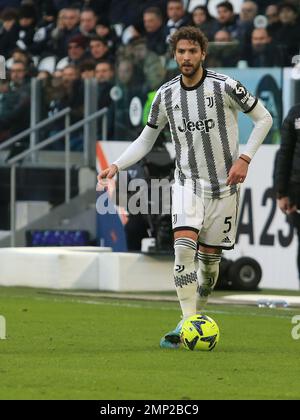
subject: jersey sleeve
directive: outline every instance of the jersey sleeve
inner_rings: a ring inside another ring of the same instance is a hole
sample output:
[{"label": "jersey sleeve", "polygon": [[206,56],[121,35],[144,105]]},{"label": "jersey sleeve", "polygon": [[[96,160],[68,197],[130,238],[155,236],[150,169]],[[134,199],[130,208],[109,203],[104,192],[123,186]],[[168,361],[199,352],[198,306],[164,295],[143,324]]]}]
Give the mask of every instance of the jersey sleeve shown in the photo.
[{"label": "jersey sleeve", "polygon": [[163,95],[161,89],[159,89],[155,96],[151,106],[147,124],[151,128],[160,130],[160,131],[164,128],[168,121],[167,119],[167,115],[163,103]]},{"label": "jersey sleeve", "polygon": [[227,78],[225,84],[225,94],[229,107],[245,113],[249,113],[254,109],[258,102],[258,98],[251,94],[240,82],[230,78]]}]

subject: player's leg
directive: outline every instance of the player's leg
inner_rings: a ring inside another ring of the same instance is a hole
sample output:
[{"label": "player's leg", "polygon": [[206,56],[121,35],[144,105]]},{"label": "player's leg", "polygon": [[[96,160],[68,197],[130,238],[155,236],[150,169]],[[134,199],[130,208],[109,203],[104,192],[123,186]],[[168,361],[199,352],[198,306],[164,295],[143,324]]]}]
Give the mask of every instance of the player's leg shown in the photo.
[{"label": "player's leg", "polygon": [[182,323],[188,317],[196,314],[197,296],[197,289],[198,285],[197,280],[197,275],[195,263],[195,259],[197,251],[197,244],[198,232],[186,229],[188,230],[181,230],[174,233],[174,248],[175,252],[174,277],[175,286],[182,313],[182,319],[178,324],[175,329],[169,332],[161,339],[160,346],[163,348],[179,348],[180,344],[180,336]]},{"label": "player's leg", "polygon": [[[298,267],[299,283],[300,281],[300,214],[298,213],[292,213],[289,217],[289,219],[296,229],[298,234],[298,248],[297,263]],[[300,282],[299,285],[300,287]]]},{"label": "player's leg", "polygon": [[214,248],[210,247],[200,246],[197,254],[198,266],[197,275],[198,279],[197,308],[197,312],[201,312],[205,306],[217,282],[219,276],[221,257],[222,250],[218,248]]},{"label": "player's leg", "polygon": [[199,231],[199,218],[195,215],[203,212],[203,204],[199,212],[193,190],[179,185],[173,185],[172,215],[174,236],[174,250],[175,254],[174,271],[174,281],[176,290],[182,313],[182,320],[173,331],[166,334],[162,339],[160,345],[164,348],[178,348],[180,344],[180,334],[182,321],[188,317],[196,314],[197,290],[197,275],[195,261],[197,250],[197,242]]},{"label": "player's leg", "polygon": [[198,232],[187,230],[174,232],[174,247],[175,253],[174,276],[175,287],[182,312],[183,319],[185,319],[196,314],[196,302],[197,280],[197,275],[195,263],[195,259],[197,251],[197,246]]},{"label": "player's leg", "polygon": [[219,199],[205,199],[205,214],[203,226],[199,235],[199,250],[197,254],[198,266],[198,283],[199,287],[198,292],[197,311],[201,312],[205,306],[218,280],[222,249],[232,250],[235,243],[237,228],[237,217],[239,201],[239,192],[231,196]]}]

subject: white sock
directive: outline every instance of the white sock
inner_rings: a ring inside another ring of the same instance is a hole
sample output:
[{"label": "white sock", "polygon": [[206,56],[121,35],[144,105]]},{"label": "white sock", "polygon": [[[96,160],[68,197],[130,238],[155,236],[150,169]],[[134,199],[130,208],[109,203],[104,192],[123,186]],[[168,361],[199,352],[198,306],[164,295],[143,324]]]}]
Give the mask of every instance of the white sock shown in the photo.
[{"label": "white sock", "polygon": [[197,312],[201,312],[204,308],[207,303],[208,299],[214,288],[217,282],[219,275],[219,271],[221,259],[221,254],[211,254],[205,253],[198,251],[197,256],[198,264],[197,277],[198,281],[197,298]]},{"label": "white sock", "polygon": [[185,319],[196,314],[197,288],[197,274],[195,264],[195,257],[197,249],[197,243],[189,238],[181,238],[176,240],[174,245],[175,253],[174,280],[178,298],[182,309],[183,319]]}]

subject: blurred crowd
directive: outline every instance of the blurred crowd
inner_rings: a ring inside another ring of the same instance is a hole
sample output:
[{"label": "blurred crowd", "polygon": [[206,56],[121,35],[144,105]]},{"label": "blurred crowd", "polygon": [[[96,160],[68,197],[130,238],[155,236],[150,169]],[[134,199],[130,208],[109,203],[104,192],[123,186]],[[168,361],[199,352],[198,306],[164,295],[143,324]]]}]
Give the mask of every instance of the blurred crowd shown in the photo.
[{"label": "blurred crowd", "polygon": [[[30,79],[37,76],[44,88],[42,118],[67,106],[72,106],[72,120],[77,121],[83,117],[84,79],[96,79],[98,84],[98,108],[110,107],[109,139],[133,140],[140,128],[131,124],[128,114],[128,107],[132,98],[138,95],[141,99],[146,113],[154,91],[165,81],[176,74],[176,65],[170,53],[168,39],[175,30],[186,25],[194,25],[203,31],[209,39],[209,55],[206,62],[207,67],[258,67],[291,66],[293,57],[300,52],[300,11],[298,0],[287,0],[283,3],[275,0],[244,0],[240,7],[239,14],[235,13],[234,5],[228,1],[198,0],[52,0],[0,0],[0,54],[6,58],[8,78],[0,83],[0,142],[29,126]],[[210,2],[214,2],[214,13],[211,12]],[[124,127],[130,128],[124,137]],[[72,148],[77,148],[74,140]]]}]

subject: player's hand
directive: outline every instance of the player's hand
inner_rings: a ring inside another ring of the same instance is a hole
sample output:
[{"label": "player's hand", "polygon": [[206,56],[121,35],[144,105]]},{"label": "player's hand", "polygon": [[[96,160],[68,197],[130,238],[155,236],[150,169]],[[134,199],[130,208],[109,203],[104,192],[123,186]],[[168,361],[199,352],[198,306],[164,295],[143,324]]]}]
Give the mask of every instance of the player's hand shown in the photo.
[{"label": "player's hand", "polygon": [[118,165],[112,164],[106,169],[101,171],[97,177],[98,183],[96,189],[98,191],[103,191],[104,188],[108,186],[108,182],[117,174],[119,170],[117,166]]},{"label": "player's hand", "polygon": [[283,197],[279,199],[278,198],[277,202],[280,209],[283,213],[288,215],[293,213],[296,212],[297,212],[297,206],[293,205],[292,206],[288,197]]},{"label": "player's hand", "polygon": [[249,164],[243,160],[242,159],[238,159],[233,165],[231,169],[230,170],[229,175],[227,179],[227,186],[236,185],[244,182],[247,176]]}]

